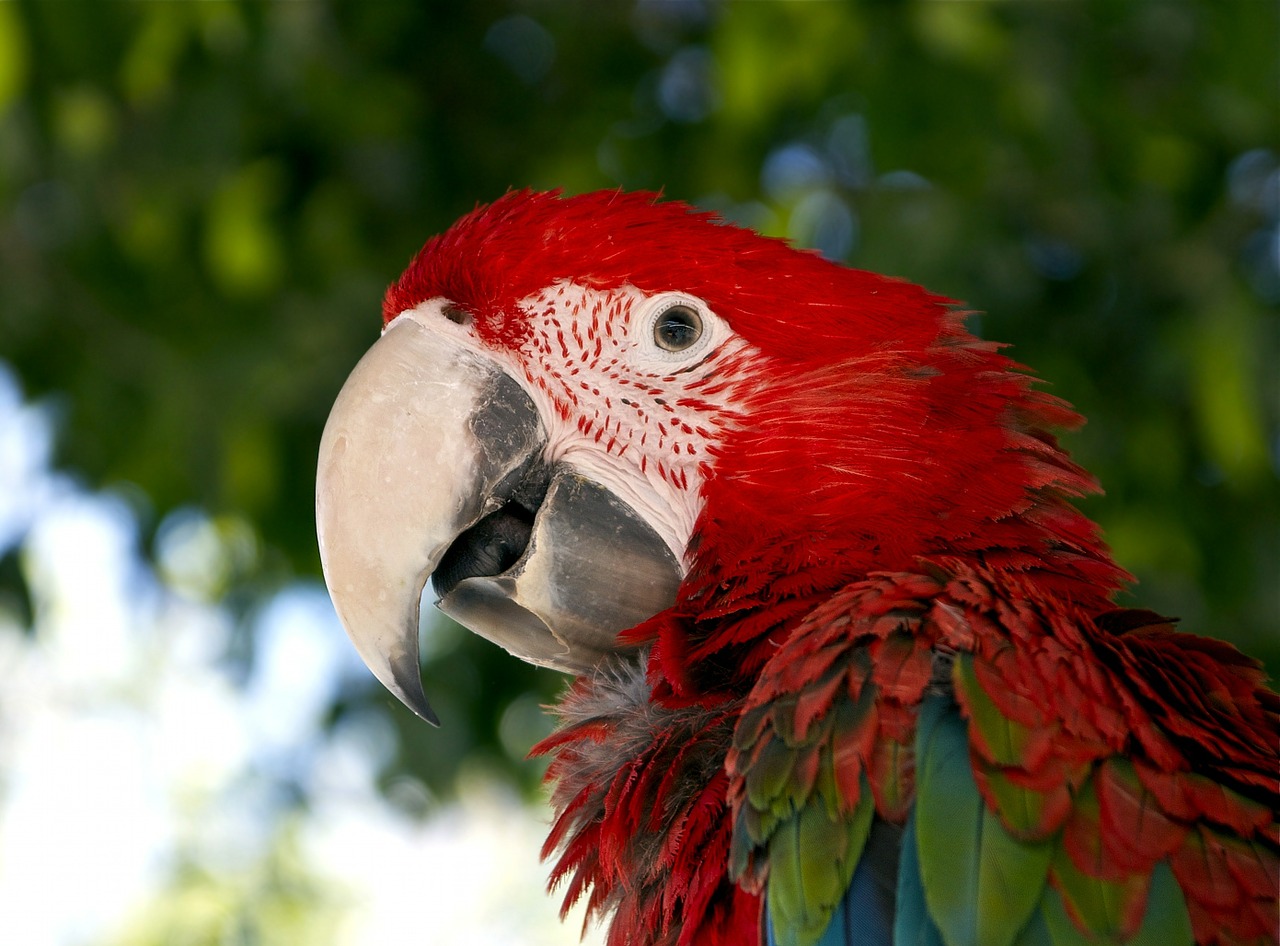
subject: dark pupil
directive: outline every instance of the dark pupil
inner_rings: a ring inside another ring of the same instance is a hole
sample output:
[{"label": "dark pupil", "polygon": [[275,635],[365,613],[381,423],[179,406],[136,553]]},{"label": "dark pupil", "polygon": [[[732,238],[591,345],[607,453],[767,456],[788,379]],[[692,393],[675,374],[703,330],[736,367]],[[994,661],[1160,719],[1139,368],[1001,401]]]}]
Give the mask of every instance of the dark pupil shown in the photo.
[{"label": "dark pupil", "polygon": [[696,342],[700,334],[701,324],[696,314],[686,308],[674,308],[662,314],[656,326],[656,340],[664,349],[675,351],[683,350]]}]

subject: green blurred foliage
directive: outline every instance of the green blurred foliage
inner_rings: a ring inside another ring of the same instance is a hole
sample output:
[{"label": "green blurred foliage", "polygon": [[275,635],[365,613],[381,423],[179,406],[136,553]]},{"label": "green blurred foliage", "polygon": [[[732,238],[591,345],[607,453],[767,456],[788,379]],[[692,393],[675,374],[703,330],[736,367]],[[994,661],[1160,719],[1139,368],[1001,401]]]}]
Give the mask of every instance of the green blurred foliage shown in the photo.
[{"label": "green blurred foliage", "polygon": [[[1187,628],[1236,641],[1280,671],[1280,542],[1277,228],[1280,216],[1280,7],[1255,0],[842,3],[543,3],[367,2],[0,3],[0,351],[32,393],[61,405],[61,463],[129,495],[152,530],[171,509],[191,503],[254,526],[262,548],[227,581],[244,610],[292,576],[318,574],[312,522],[313,463],[322,423],[344,377],[377,334],[380,294],[424,239],[473,206],[510,188],[656,188],[865,267],[909,278],[982,310],[974,326],[1002,341],[1092,420],[1067,442],[1109,491],[1085,504],[1141,583],[1136,601],[1184,617]],[[506,772],[546,724],[536,708],[561,681],[448,628],[426,664],[427,689],[448,724],[441,732],[421,726],[373,687],[346,696],[332,714],[390,711],[401,738],[401,760],[386,775],[393,797],[407,774],[440,789],[465,765]],[[0,561],[0,581],[20,582],[19,572]]]}]

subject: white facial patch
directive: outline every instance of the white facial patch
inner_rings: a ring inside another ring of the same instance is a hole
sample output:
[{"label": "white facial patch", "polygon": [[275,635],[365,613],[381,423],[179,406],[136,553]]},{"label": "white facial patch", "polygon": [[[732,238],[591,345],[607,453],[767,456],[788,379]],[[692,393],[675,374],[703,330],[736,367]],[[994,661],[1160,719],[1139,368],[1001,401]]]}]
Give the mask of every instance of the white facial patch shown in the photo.
[{"label": "white facial patch", "polygon": [[701,488],[709,471],[710,449],[735,420],[734,398],[741,384],[743,363],[762,357],[699,298],[676,292],[647,295],[630,286],[603,292],[563,281],[522,302],[531,329],[519,359],[529,391],[549,428],[548,461],[566,463],[610,489],[645,517],[682,562],[701,504]]}]

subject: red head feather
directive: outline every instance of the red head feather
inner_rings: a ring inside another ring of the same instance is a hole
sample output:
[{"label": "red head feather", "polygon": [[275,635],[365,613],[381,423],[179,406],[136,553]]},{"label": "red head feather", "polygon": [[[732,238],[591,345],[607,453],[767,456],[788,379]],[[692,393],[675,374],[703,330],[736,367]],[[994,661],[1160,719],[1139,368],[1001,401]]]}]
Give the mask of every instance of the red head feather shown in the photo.
[{"label": "red head feather", "polygon": [[[840,265],[653,194],[600,191],[575,197],[519,190],[475,210],[427,243],[385,297],[386,320],[426,299],[443,296],[471,313],[482,338],[515,351],[525,338],[522,302],[561,280],[603,291],[629,285],[647,293],[677,291],[697,296],[767,357],[767,367],[745,402],[742,427],[717,450],[682,600],[703,619],[828,590],[872,569],[914,568],[920,556],[1001,549],[1011,563],[1019,552],[1060,569],[1074,596],[1102,603],[1127,577],[1111,561],[1091,524],[1064,500],[1096,489],[1091,478],[1067,459],[1046,430],[1080,422],[1066,404],[1033,388],[1031,379],[993,345],[974,339],[951,301],[906,282]],[[737,642],[752,626],[737,623]]]}]

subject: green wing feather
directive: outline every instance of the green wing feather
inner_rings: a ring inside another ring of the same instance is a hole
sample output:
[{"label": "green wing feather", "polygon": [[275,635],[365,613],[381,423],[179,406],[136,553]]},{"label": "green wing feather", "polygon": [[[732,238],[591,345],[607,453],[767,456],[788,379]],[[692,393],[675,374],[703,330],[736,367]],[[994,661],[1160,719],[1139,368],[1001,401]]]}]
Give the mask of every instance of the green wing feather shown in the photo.
[{"label": "green wing feather", "polygon": [[1048,933],[1050,946],[1192,946],[1194,939],[1185,898],[1168,864],[1163,862],[1157,865],[1151,876],[1145,911],[1138,933],[1127,941],[1118,937],[1085,932],[1071,920],[1060,896],[1052,889],[1048,889],[1035,919]]},{"label": "green wing feather", "polygon": [[894,946],[945,946],[942,936],[927,909],[920,872],[914,812],[908,819],[902,837],[902,847],[899,864],[899,879],[896,898],[896,911],[894,933]]},{"label": "green wing feather", "polygon": [[[771,930],[780,946],[827,944],[823,936],[858,865],[874,817],[904,827],[893,935],[896,946],[1187,946],[1195,942],[1274,943],[1280,844],[1272,743],[1280,720],[1280,698],[1262,689],[1257,667],[1214,644],[1147,625],[1143,614],[1111,619],[1039,610],[1024,596],[1003,597],[980,576],[946,585],[943,603],[903,601],[922,589],[898,576],[853,585],[774,655],[737,730],[728,762],[736,814],[732,861],[735,877],[750,889],[765,887]],[[1255,754],[1215,749],[1214,738],[1259,745]],[[952,654],[949,693],[937,676],[937,654]]]},{"label": "green wing feather", "polygon": [[1021,842],[1010,834],[985,804],[974,779],[970,762],[967,728],[956,705],[946,697],[931,697],[922,705],[917,738],[916,829],[920,872],[926,903],[948,946],[1012,946],[1039,904],[1047,884],[1053,846],[1043,842]]},{"label": "green wing feather", "polygon": [[[1035,758],[1043,771],[1053,764],[1049,745],[1037,728],[1009,717],[980,684],[973,655],[959,654],[953,669],[953,682],[968,719],[946,698],[933,697],[923,705],[917,737],[917,827],[925,900],[948,945],[1083,946],[1090,944],[1189,946],[1194,942],[1186,898],[1166,858],[1145,861],[1143,868],[1125,866],[1112,849],[1098,792],[1105,788],[1110,808],[1140,815],[1129,831],[1153,851],[1170,851],[1185,829],[1173,830],[1161,822],[1128,763],[1119,757],[1055,766],[1056,778],[1030,777],[1023,766]],[[1056,722],[1046,721],[1041,728],[1052,735],[1058,732]],[[948,874],[947,863],[964,865]]]},{"label": "green wing feather", "polygon": [[866,841],[874,812],[874,799],[864,780],[860,801],[849,816],[833,815],[819,798],[812,798],[804,807],[781,820],[769,841],[770,874],[767,890],[767,904],[777,946],[812,946],[821,938],[849,885]]}]

